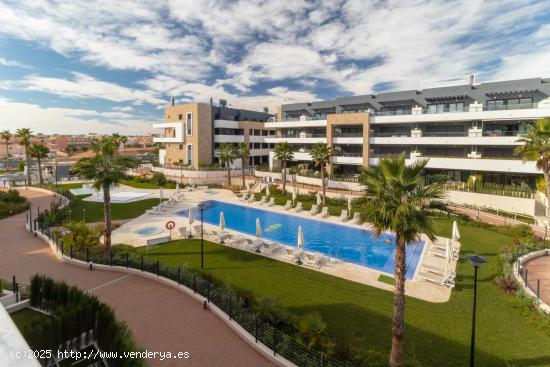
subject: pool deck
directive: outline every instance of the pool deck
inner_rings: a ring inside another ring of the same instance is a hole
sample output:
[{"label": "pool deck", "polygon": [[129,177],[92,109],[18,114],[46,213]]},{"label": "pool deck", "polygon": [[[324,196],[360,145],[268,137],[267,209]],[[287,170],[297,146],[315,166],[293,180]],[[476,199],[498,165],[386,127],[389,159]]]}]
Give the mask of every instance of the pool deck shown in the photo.
[{"label": "pool deck", "polygon": [[[210,192],[216,192],[216,194],[208,193],[198,190],[184,193],[184,198],[170,210],[160,215],[145,214],[130,221],[113,231],[112,240],[114,244],[121,243],[137,247],[146,245],[146,239],[169,236],[170,232],[166,229],[162,232],[152,236],[139,236],[133,232],[144,225],[165,227],[166,222],[172,220],[177,224],[172,232],[172,239],[179,239],[177,228],[186,227],[189,232],[188,218],[177,215],[178,211],[194,206],[198,203],[207,200],[216,200],[246,206],[251,206],[265,210],[317,220],[330,222],[341,225],[368,229],[369,225],[358,225],[347,222],[341,222],[338,217],[332,216],[325,218],[309,215],[309,211],[295,212],[286,210],[281,206],[276,205],[271,207],[252,203],[248,204],[242,201],[229,190],[211,189]],[[432,302],[446,302],[450,299],[451,290],[442,286],[421,279],[417,276],[421,267],[425,265],[437,267],[444,267],[444,259],[430,254],[428,250],[431,244],[430,240],[424,236],[422,240],[426,241],[416,269],[415,278],[406,281],[406,295]],[[380,274],[392,275],[366,267],[346,262],[324,264],[321,268],[309,268],[317,271],[390,291],[393,291],[393,285],[388,284],[378,281]],[[219,227],[204,222],[204,232],[219,231]],[[290,258],[285,254],[281,255],[268,256],[281,261],[291,263]],[[225,230],[239,236],[254,239],[252,236],[232,231],[226,228]],[[164,197],[169,198],[176,190],[164,190]],[[436,243],[445,244],[447,238],[437,238]],[[152,192],[154,196],[158,197],[158,190],[142,190]],[[200,224],[200,218],[195,218],[194,226]],[[456,264],[454,261],[451,265],[451,271],[455,270]],[[216,242],[212,236],[205,236],[208,240]],[[125,191],[131,189],[137,191],[141,189],[124,187]]]}]

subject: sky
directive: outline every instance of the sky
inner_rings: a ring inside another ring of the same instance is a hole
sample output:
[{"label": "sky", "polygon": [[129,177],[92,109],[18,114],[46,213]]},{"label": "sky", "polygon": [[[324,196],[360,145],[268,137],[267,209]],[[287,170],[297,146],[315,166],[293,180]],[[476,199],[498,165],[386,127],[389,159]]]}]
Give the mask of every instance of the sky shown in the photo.
[{"label": "sky", "polygon": [[261,110],[265,105],[272,113],[282,103],[306,102],[343,96],[407,89],[419,89],[421,80],[475,74],[477,81],[487,81],[550,76],[550,0],[471,0],[467,1],[365,0],[237,0],[77,1],[12,1],[0,0],[0,130],[28,127],[42,133],[119,133],[132,135],[153,132],[151,124],[163,120],[163,109],[173,96],[178,103],[226,99],[234,107]]}]

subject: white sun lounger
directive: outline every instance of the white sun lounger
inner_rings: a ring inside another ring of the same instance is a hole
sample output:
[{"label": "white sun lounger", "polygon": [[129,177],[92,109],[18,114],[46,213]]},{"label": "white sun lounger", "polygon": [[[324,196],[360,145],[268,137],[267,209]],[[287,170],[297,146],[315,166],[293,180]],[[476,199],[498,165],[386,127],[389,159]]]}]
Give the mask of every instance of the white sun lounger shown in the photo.
[{"label": "white sun lounger", "polygon": [[295,212],[301,212],[303,209],[301,201],[300,203],[299,201],[294,209]]},{"label": "white sun lounger", "polygon": [[178,227],[177,231],[179,236],[179,237],[183,238],[187,237],[187,227],[185,226],[181,226],[183,227]]},{"label": "white sun lounger", "polygon": [[292,202],[291,200],[287,200],[287,201],[284,207],[285,210],[288,210],[292,208]]},{"label": "white sun lounger", "polygon": [[[428,253],[434,256],[436,256],[442,258],[446,258],[446,250],[442,249],[438,246],[436,246],[432,245],[429,249]],[[458,261],[459,259],[459,251],[454,249],[451,249],[450,253],[452,262],[453,261]]]},{"label": "white sun lounger", "polygon": [[455,285],[454,276],[450,274],[448,275],[440,275],[427,272],[421,272],[418,277],[425,280],[436,284],[447,288],[454,288]]},{"label": "white sun lounger", "polygon": [[255,198],[253,194],[250,194],[250,195],[246,201],[247,203],[251,203],[255,201]]},{"label": "white sun lounger", "polygon": [[447,270],[441,267],[431,265],[427,264],[423,264],[425,265],[422,265],[421,270],[425,270],[425,272],[427,272],[437,274],[442,276],[446,276],[448,275],[452,276],[456,275],[455,273]]},{"label": "white sun lounger", "polygon": [[321,211],[320,216],[323,218],[325,218],[329,216],[328,209],[328,207],[323,207]]},{"label": "white sun lounger", "polygon": [[269,200],[269,202],[267,202],[267,206],[270,207],[274,206],[275,204],[275,198],[273,197],[272,196]]},{"label": "white sun lounger", "polygon": [[345,209],[344,208],[341,212],[341,214],[339,218],[340,221],[344,222],[348,220],[348,211]]},{"label": "white sun lounger", "polygon": [[360,214],[359,212],[355,212],[353,217],[351,221],[350,222],[355,224],[359,224],[360,218]]},{"label": "white sun lounger", "polygon": [[267,201],[267,197],[264,195],[258,202],[258,204],[262,205],[266,203]]},{"label": "white sun lounger", "polygon": [[315,204],[313,204],[311,208],[309,213],[311,216],[315,216],[318,212],[318,206]]}]

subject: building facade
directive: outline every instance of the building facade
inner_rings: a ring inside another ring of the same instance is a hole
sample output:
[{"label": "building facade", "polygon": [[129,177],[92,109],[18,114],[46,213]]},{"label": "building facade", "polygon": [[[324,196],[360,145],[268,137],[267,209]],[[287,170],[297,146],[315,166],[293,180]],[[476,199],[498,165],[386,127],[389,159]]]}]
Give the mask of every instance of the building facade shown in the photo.
[{"label": "building facade", "polygon": [[[333,100],[282,105],[278,112],[278,119],[265,124],[266,128],[276,129],[275,135],[266,137],[266,143],[277,143],[286,141],[296,147],[294,157],[297,164],[312,165],[308,151],[314,143],[325,143],[332,147],[333,154],[330,172],[335,175],[356,174],[361,166],[376,165],[381,157],[405,153],[409,163],[421,157],[429,157],[428,170],[447,173],[450,181],[466,181],[471,175],[482,175],[485,182],[492,182],[500,184],[528,184],[532,186],[539,173],[533,161],[524,162],[514,154],[514,149],[518,144],[518,136],[539,118],[550,117],[550,79],[529,79],[476,84],[472,78],[459,85],[441,86],[430,88],[338,98]],[[270,166],[277,165],[271,153]]]},{"label": "building facade", "polygon": [[[216,106],[211,103],[191,103],[179,105],[171,105],[165,108],[165,122],[153,124],[154,128],[165,129],[162,137],[154,138],[154,142],[163,144],[164,148],[159,150],[159,163],[166,167],[177,167],[184,166],[196,169],[218,163],[217,150],[224,144],[238,145],[242,143],[248,144],[250,151],[249,165],[267,164],[270,150],[272,150],[274,144],[265,142],[268,136],[275,133],[275,129],[267,129],[264,124],[272,115],[262,112],[231,108],[223,100]],[[240,167],[241,163],[238,159],[233,167]]]}]

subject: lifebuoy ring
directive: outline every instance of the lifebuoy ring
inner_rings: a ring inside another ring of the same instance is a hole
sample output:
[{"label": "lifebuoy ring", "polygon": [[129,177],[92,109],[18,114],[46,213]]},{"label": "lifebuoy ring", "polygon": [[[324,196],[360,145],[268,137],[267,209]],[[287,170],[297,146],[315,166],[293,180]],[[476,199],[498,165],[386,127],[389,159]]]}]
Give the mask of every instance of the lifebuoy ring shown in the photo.
[{"label": "lifebuoy ring", "polygon": [[165,225],[166,229],[171,230],[176,227],[174,226],[176,225],[174,221],[171,220],[167,222],[166,223]]}]

